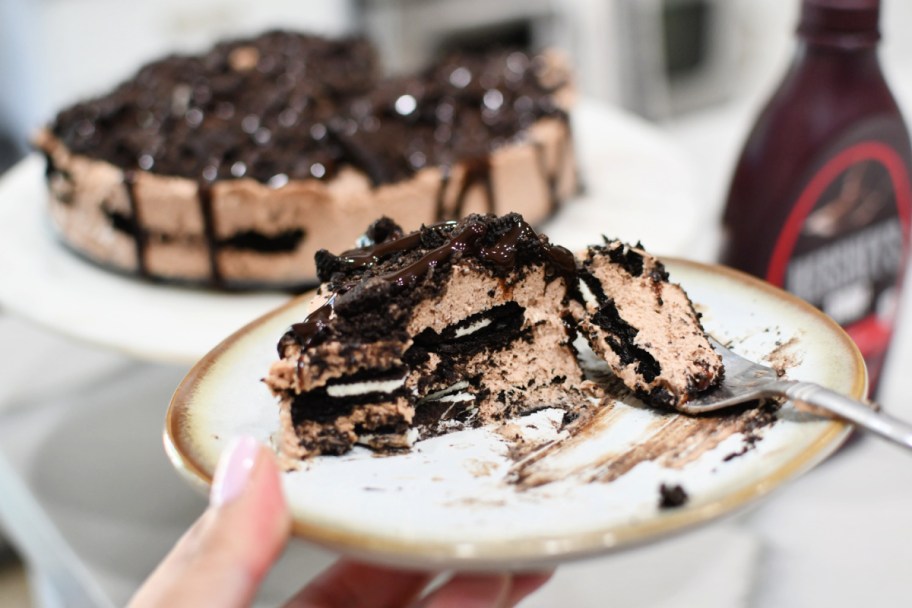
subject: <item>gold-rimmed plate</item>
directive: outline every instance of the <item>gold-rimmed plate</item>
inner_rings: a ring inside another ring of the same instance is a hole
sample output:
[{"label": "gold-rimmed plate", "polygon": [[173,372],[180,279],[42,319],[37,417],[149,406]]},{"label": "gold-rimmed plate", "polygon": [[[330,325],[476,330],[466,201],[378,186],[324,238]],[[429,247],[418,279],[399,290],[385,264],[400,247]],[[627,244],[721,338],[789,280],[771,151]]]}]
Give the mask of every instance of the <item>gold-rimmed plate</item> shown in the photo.
[{"label": "gold-rimmed plate", "polygon": [[[839,446],[850,430],[845,424],[802,413],[787,403],[777,411],[755,407],[717,416],[695,418],[650,408],[623,396],[602,410],[589,425],[570,435],[560,429],[558,412],[546,409],[515,422],[506,433],[494,427],[464,431],[420,442],[408,454],[380,457],[361,447],[342,457],[319,457],[283,475],[284,488],[293,513],[295,532],[303,538],[352,557],[399,566],[439,569],[531,569],[647,543],[735,512],[813,467]],[[855,398],[865,395],[867,380],[863,361],[855,345],[833,321],[802,301],[767,284],[727,268],[671,259],[665,262],[673,280],[683,285],[702,314],[706,329],[741,354],[785,370],[789,377],[816,382]],[[168,412],[165,431],[166,450],[177,469],[200,489],[208,486],[220,453],[234,435],[253,435],[268,443],[279,425],[277,405],[261,380],[276,357],[275,343],[289,325],[304,319],[308,299],[302,296],[236,332],[201,360],[177,389]]]}]

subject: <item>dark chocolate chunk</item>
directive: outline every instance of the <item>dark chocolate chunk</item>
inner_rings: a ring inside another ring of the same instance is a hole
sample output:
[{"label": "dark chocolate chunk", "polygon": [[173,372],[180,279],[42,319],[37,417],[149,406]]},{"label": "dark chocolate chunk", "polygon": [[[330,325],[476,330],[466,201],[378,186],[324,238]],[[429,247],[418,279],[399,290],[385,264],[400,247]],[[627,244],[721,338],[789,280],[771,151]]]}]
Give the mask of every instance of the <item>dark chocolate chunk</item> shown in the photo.
[{"label": "dark chocolate chunk", "polygon": [[403,230],[395,221],[390,218],[383,216],[371,224],[366,231],[365,235],[369,242],[368,245],[375,245],[383,243],[390,240],[397,239],[403,236]]},{"label": "dark chocolate chunk", "polygon": [[690,498],[682,486],[678,484],[670,485],[663,483],[659,489],[660,496],[659,505],[659,509],[665,509],[676,508],[684,505]]}]

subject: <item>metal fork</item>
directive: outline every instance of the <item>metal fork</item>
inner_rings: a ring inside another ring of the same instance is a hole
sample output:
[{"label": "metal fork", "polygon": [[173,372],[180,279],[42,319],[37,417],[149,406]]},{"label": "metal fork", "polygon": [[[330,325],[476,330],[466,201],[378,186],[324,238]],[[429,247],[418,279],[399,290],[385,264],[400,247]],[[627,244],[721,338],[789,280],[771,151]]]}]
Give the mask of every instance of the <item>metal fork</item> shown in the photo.
[{"label": "metal fork", "polygon": [[756,363],[736,354],[710,336],[710,342],[722,358],[725,371],[724,379],[721,385],[677,407],[679,411],[689,414],[700,414],[722,409],[759,398],[782,397],[811,406],[811,408],[855,424],[884,438],[912,450],[912,425],[879,411],[875,405],[853,399],[813,383],[783,379],[771,368]]}]

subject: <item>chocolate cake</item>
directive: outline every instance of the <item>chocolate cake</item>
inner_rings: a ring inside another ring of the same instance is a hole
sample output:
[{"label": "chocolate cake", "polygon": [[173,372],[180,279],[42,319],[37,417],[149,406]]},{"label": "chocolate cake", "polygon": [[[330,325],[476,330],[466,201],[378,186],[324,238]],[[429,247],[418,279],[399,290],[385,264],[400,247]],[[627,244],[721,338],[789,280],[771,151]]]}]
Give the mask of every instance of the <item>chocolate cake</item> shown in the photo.
[{"label": "chocolate cake", "polygon": [[[375,449],[406,449],[419,439],[522,415],[544,408],[563,408],[566,421],[587,418],[600,399],[601,389],[585,377],[574,342],[579,328],[599,324],[601,312],[585,304],[584,295],[596,281],[610,282],[600,263],[615,264],[609,246],[590,249],[583,265],[568,251],[538,234],[517,213],[501,217],[473,214],[462,220],[438,223],[408,234],[386,217],[368,229],[363,247],[335,255],[323,250],[316,257],[321,284],[308,317],[288,330],[278,343],[279,360],[272,366],[265,381],[280,401],[281,451],[292,458],[344,453],[359,443]],[[659,373],[651,381],[662,388],[666,371],[676,383],[681,366],[689,370],[689,362],[665,357],[643,374]],[[601,342],[622,351],[636,349],[636,332]],[[674,323],[690,323],[689,341],[704,335],[695,316],[674,317]],[[665,390],[636,391],[645,398],[669,406]],[[717,376],[707,382],[691,382],[688,387],[705,389],[721,376],[721,366],[709,367]],[[648,285],[644,308],[656,306],[655,285]],[[656,263],[635,250],[628,250],[627,264],[641,254],[652,272]],[[641,283],[625,280],[627,288],[642,295]],[[665,291],[684,294],[665,281]],[[607,284],[598,296],[612,292]]]},{"label": "chocolate cake", "polygon": [[372,46],[360,37],[335,40],[275,30],[255,38],[225,42],[200,55],[167,57],[144,66],[135,76],[106,95],[66,108],[35,140],[46,156],[51,216],[66,246],[102,266],[149,278],[230,288],[295,287],[316,283],[315,253],[322,248],[338,250],[352,245],[365,224],[384,214],[409,229],[477,212],[502,214],[515,209],[536,225],[578,189],[567,110],[571,93],[568,71],[550,55],[529,56],[521,51],[493,51],[482,55],[448,55],[420,74],[385,79]]}]

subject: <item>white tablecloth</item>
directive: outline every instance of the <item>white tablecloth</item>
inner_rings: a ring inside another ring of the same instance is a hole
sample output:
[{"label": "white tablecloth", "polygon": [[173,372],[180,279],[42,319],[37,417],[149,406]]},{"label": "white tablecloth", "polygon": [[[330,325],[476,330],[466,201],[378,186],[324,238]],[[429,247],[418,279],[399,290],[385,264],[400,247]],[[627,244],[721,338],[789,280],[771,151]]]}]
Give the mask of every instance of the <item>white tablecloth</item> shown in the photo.
[{"label": "white tablecloth", "polygon": [[[205,507],[205,500],[181,481],[164,456],[160,437],[166,403],[187,368],[137,362],[118,354],[74,342],[0,314],[0,525],[25,557],[46,606],[121,606],[180,534]],[[572,606],[770,608],[806,607],[907,606],[910,587],[908,569],[912,554],[912,455],[871,437],[856,437],[847,447],[802,478],[782,488],[752,509],[680,536],[624,553],[561,567],[552,582],[525,603],[526,607]],[[667,131],[684,149],[703,188],[706,224],[713,226],[726,176],[741,141],[752,108],[737,108],[669,126]],[[909,296],[882,387],[881,401],[894,414],[912,421],[912,403],[907,394],[912,385],[912,300]],[[275,605],[333,557],[295,540],[270,578],[261,597],[263,605]],[[711,234],[696,235],[692,247],[676,254],[711,260],[714,242]]]}]

